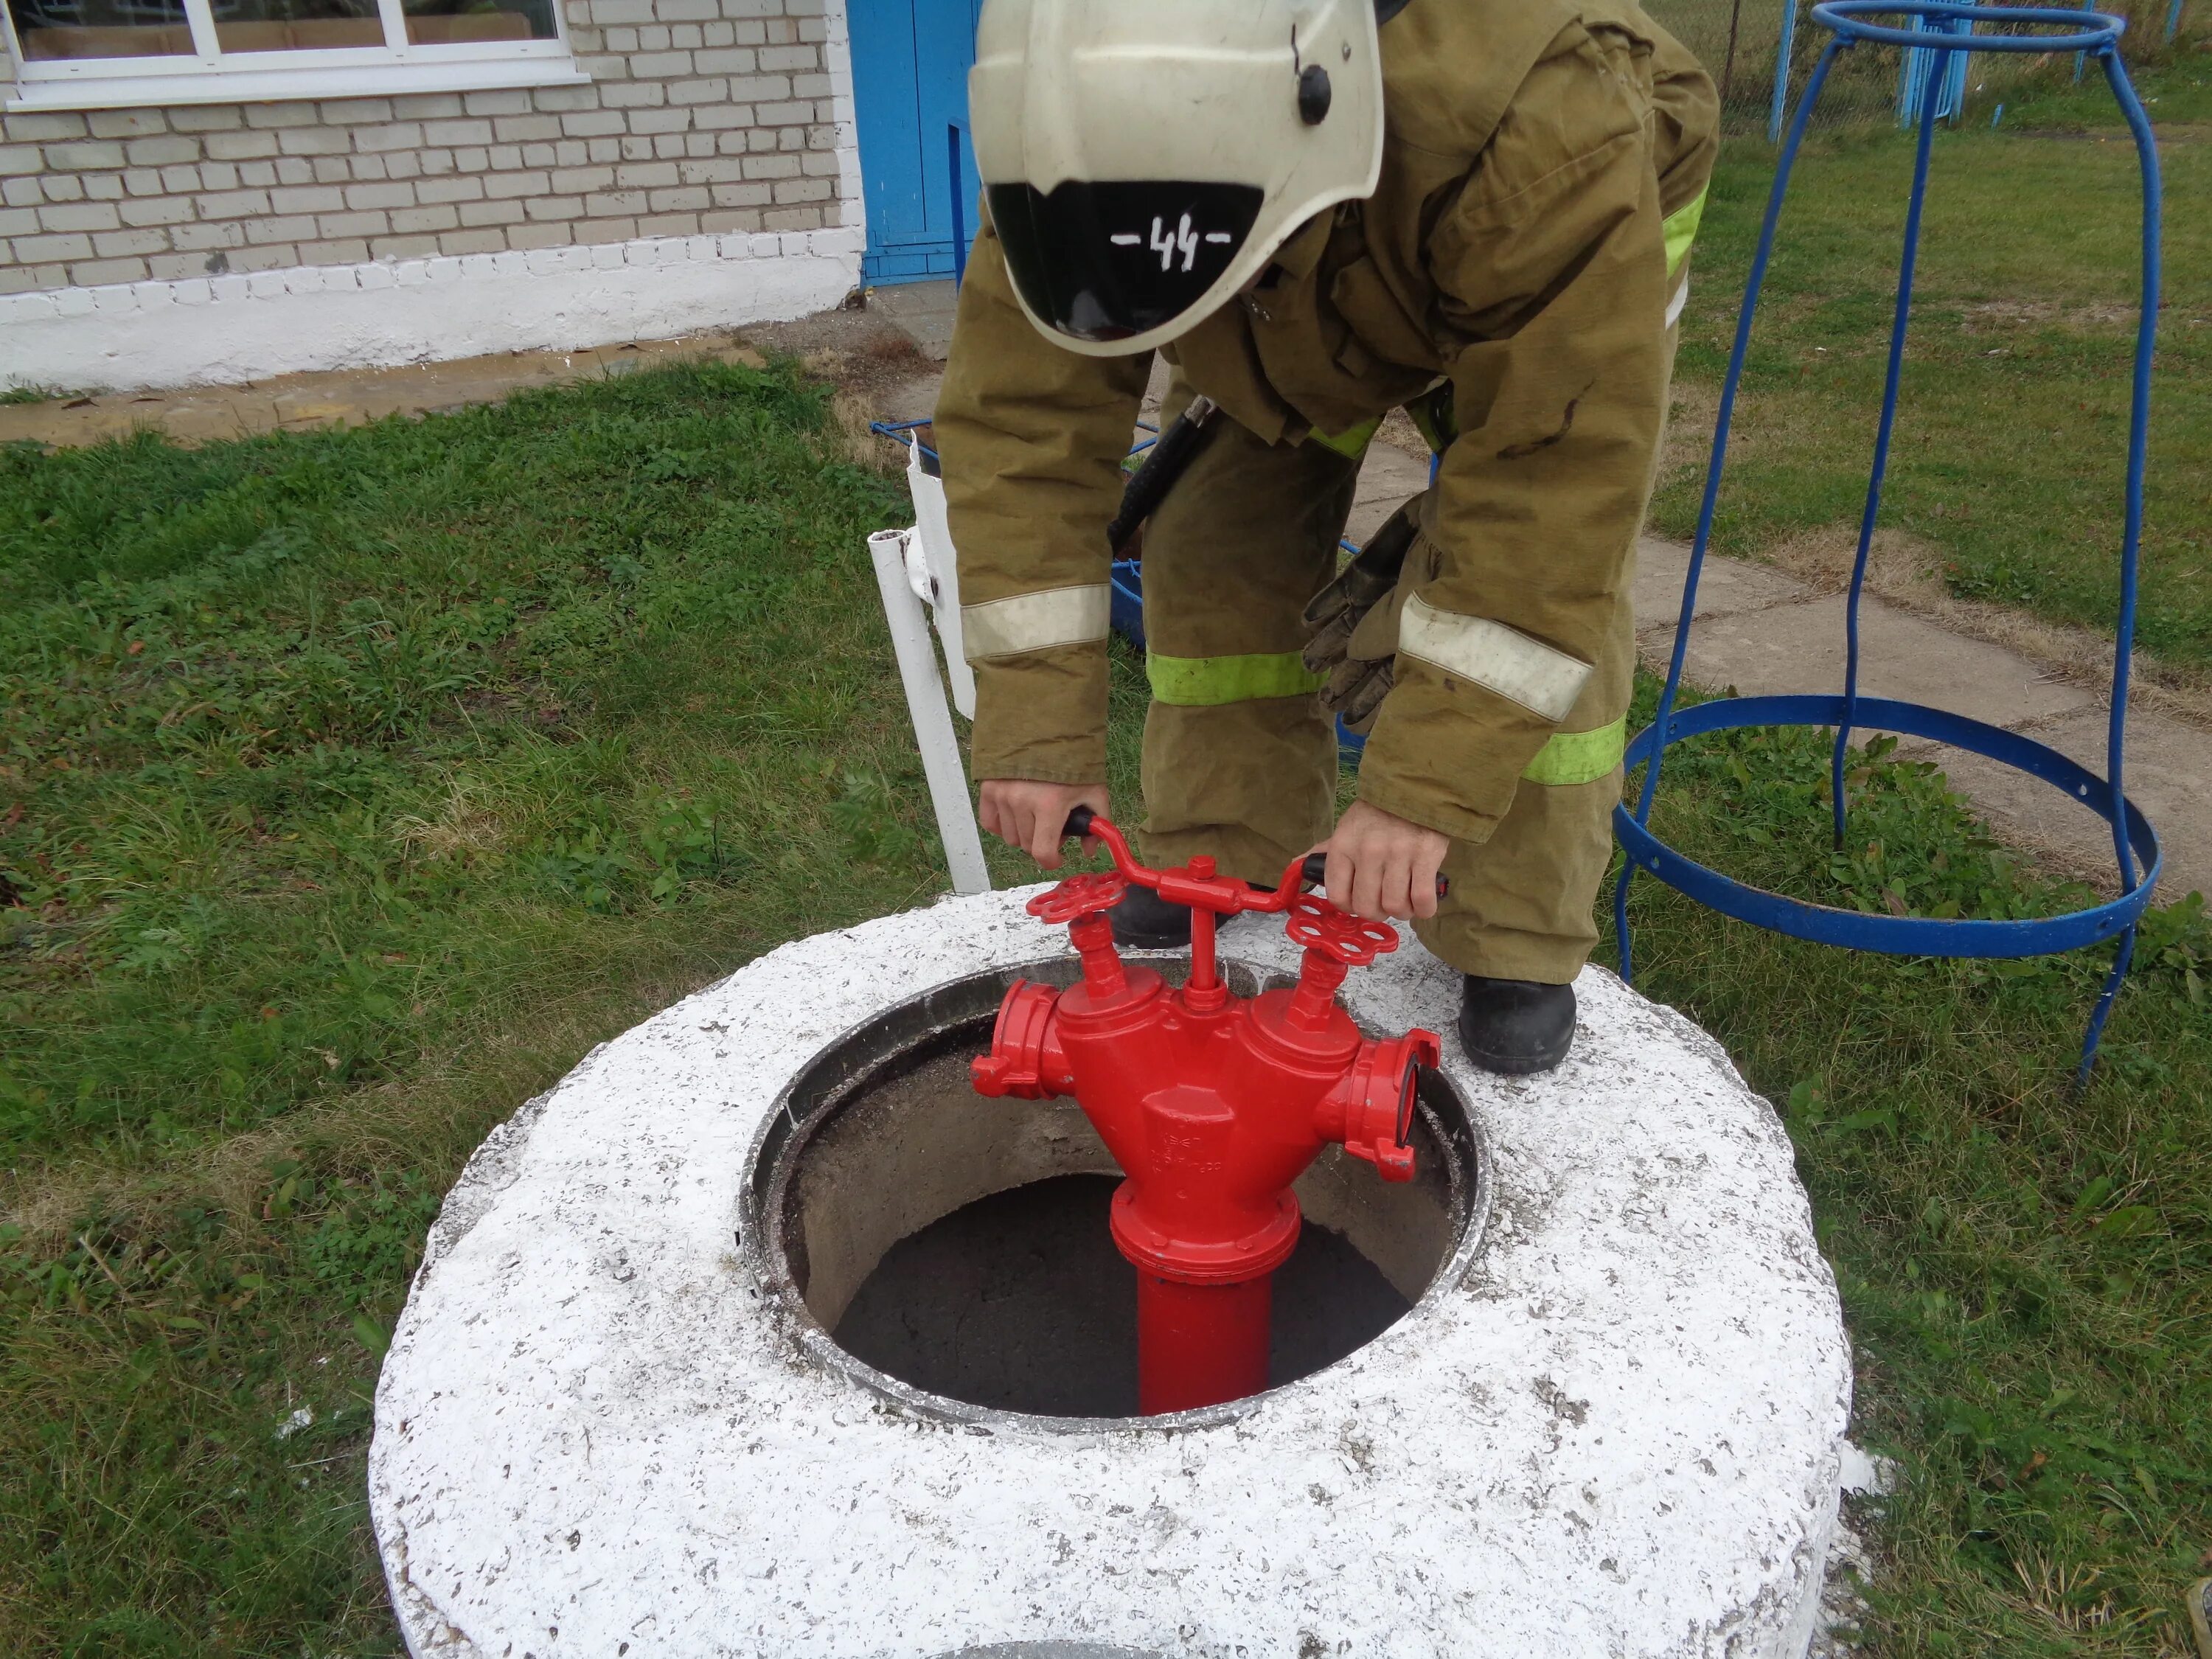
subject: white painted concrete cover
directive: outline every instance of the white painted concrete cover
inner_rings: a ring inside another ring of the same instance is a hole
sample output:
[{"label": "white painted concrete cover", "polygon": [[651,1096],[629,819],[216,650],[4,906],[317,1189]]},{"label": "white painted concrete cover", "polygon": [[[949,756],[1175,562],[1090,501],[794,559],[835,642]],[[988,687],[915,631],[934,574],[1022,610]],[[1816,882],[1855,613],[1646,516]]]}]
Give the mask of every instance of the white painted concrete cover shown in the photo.
[{"label": "white painted concrete cover", "polygon": [[[381,1376],[369,1471],[373,1513],[396,1604],[416,1655],[555,1659],[556,1656],[936,1656],[1000,1644],[1063,1642],[1182,1656],[1802,1655],[1817,1603],[1850,1385],[1840,1311],[1779,1123],[1705,1036],[1595,969],[1581,978],[1584,1029],[1567,1064],[1547,1079],[1504,1082],[1446,1060],[1495,1146],[1495,1206],[1472,1269],[1354,1357],[1205,1429],[1057,1431],[1012,1418],[988,1431],[913,1414],[781,1339],[732,1243],[746,1147],[778,1091],[811,1054],[877,1010],[939,982],[1050,953],[1065,937],[1020,913],[1027,890],[963,899],[789,945],[608,1044],[489,1139],[446,1203]],[[1450,1030],[1457,978],[1412,944],[1346,988],[1362,1020]],[[1224,945],[1262,969],[1291,964],[1278,925],[1244,923]]]}]

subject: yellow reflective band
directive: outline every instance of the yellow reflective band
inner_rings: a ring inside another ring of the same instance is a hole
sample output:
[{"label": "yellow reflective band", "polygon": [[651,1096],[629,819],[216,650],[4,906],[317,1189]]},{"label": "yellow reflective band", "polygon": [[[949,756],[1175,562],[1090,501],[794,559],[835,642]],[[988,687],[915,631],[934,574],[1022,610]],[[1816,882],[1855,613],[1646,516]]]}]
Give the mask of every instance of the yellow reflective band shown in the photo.
[{"label": "yellow reflective band", "polygon": [[1524,780],[1543,786],[1563,787],[1585,784],[1604,779],[1623,764],[1626,736],[1626,718],[1625,714],[1607,725],[1585,732],[1555,733],[1522,775]]},{"label": "yellow reflective band", "polygon": [[1662,227],[1667,260],[1667,270],[1670,280],[1679,272],[1690,251],[1698,231],[1707,198],[1707,191],[1702,191],[1691,202],[1663,219]]},{"label": "yellow reflective band", "polygon": [[1057,647],[1102,641],[1108,635],[1110,616],[1110,593],[1107,584],[1100,583],[1020,595],[961,608],[963,655],[970,663]]},{"label": "yellow reflective band", "polygon": [[1147,675],[1155,700],[1174,706],[1204,707],[1310,694],[1324,683],[1324,678],[1306,670],[1300,653],[1285,653],[1187,658],[1147,653]]},{"label": "yellow reflective band", "polygon": [[1310,441],[1355,461],[1361,459],[1381,424],[1381,416],[1352,427],[1340,434],[1326,434],[1316,430],[1309,433]]}]

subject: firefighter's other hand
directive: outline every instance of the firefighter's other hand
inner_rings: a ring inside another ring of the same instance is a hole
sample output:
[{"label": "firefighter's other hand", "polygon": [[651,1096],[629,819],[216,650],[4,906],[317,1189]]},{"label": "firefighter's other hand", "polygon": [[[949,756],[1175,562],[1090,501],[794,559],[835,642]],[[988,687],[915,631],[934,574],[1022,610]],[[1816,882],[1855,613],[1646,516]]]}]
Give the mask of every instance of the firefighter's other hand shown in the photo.
[{"label": "firefighter's other hand", "polygon": [[[1026,852],[1045,870],[1058,869],[1061,864],[1062,832],[1070,812],[1078,805],[1088,806],[1097,813],[1110,817],[1106,784],[1071,785],[1027,780],[991,779],[981,782],[978,820],[981,829]],[[1083,839],[1085,854],[1096,854],[1099,844],[1094,836]]]},{"label": "firefighter's other hand", "polygon": [[1428,918],[1437,913],[1437,878],[1449,846],[1448,836],[1363,802],[1355,802],[1342,816],[1333,836],[1316,849],[1326,854],[1326,885],[1328,899],[1340,908],[1371,920]]}]

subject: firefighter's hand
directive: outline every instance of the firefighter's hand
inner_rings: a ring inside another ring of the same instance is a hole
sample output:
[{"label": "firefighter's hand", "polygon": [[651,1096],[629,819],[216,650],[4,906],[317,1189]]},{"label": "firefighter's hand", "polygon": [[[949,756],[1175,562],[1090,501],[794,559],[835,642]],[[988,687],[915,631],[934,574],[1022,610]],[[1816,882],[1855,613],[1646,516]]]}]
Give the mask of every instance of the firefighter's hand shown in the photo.
[{"label": "firefighter's hand", "polygon": [[1447,836],[1359,800],[1346,810],[1333,836],[1316,849],[1326,854],[1326,886],[1328,898],[1339,907],[1371,920],[1428,918],[1437,913],[1437,878],[1450,843]]},{"label": "firefighter's hand", "polygon": [[[1078,805],[1087,805],[1098,814],[1110,817],[1106,784],[1070,785],[1026,780],[992,779],[980,783],[979,827],[1029,854],[1045,871],[1057,869],[1061,864],[1062,832],[1070,812]],[[1085,854],[1095,854],[1099,845],[1095,837],[1083,839]]]}]

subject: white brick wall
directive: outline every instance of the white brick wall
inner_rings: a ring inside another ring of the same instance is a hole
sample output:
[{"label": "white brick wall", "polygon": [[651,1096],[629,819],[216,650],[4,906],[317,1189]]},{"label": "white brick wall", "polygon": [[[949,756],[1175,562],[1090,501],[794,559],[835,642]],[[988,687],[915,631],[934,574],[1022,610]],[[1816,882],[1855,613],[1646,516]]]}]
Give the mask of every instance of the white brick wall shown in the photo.
[{"label": "white brick wall", "polygon": [[[858,225],[860,212],[840,0],[564,0],[570,43],[592,85],[292,103],[191,106],[160,110],[18,113],[0,118],[0,295],[623,244],[659,239],[747,239]],[[0,96],[14,68],[0,55]]]}]

